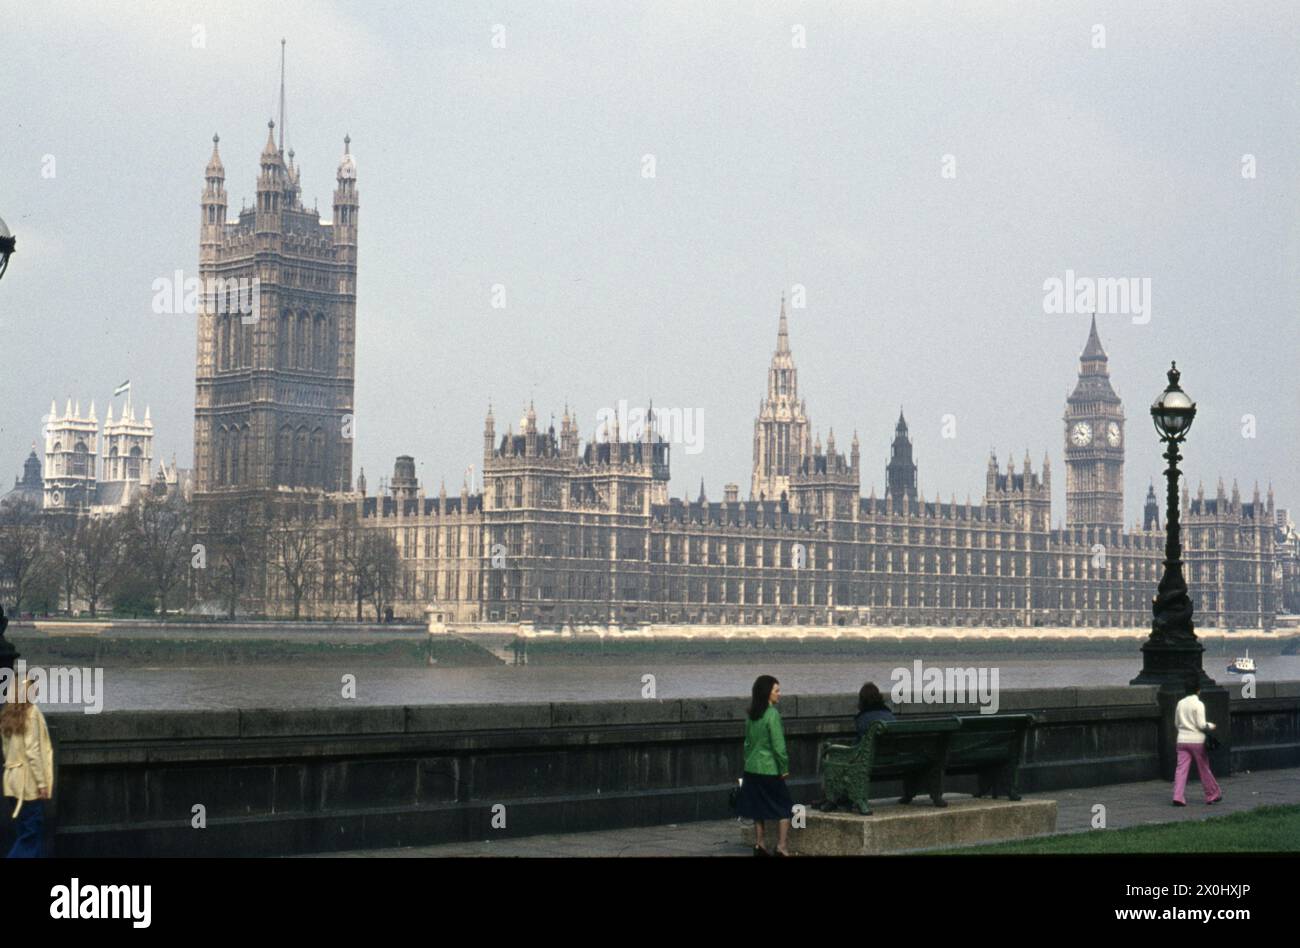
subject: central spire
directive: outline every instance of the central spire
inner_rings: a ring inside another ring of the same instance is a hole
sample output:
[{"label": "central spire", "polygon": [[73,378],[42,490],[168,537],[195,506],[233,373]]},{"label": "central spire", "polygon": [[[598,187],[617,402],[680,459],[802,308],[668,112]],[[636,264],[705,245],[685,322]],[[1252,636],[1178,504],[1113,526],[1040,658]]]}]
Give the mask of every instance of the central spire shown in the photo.
[{"label": "central spire", "polygon": [[798,393],[797,374],[790,345],[785,296],[783,292],[781,299],[777,345],[768,370],[767,394],[760,404],[759,415],[755,422],[754,465],[750,499],[778,500],[789,492],[790,479],[811,449],[810,426]]},{"label": "central spire", "polygon": [[787,316],[785,302],[785,296],[783,291],[781,298],[778,333],[777,348],[777,353],[790,353]]}]

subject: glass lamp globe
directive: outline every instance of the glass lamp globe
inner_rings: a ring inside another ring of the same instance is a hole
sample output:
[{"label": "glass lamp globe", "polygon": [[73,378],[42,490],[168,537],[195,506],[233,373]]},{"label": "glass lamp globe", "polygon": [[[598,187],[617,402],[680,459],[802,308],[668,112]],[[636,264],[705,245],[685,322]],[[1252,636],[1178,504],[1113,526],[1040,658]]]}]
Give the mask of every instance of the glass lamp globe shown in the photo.
[{"label": "glass lamp globe", "polygon": [[1167,376],[1170,383],[1151,407],[1151,414],[1155,425],[1163,440],[1182,441],[1191,426],[1196,413],[1196,405],[1179,386],[1180,374],[1176,367],[1176,363],[1172,363]]}]

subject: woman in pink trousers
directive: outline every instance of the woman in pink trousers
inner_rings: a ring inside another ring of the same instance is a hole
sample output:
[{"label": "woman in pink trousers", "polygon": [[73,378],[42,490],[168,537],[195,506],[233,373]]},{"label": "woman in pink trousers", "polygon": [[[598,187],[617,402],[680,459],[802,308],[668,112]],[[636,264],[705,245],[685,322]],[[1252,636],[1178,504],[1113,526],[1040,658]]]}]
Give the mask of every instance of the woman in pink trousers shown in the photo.
[{"label": "woman in pink trousers", "polygon": [[1215,725],[1206,721],[1204,703],[1199,699],[1200,684],[1199,675],[1189,676],[1186,696],[1176,705],[1174,718],[1177,729],[1176,768],[1172,802],[1174,806],[1186,806],[1185,790],[1191,764],[1195,761],[1207,804],[1215,804],[1222,799],[1221,790],[1210,768],[1206,747],[1206,731],[1215,729]]}]

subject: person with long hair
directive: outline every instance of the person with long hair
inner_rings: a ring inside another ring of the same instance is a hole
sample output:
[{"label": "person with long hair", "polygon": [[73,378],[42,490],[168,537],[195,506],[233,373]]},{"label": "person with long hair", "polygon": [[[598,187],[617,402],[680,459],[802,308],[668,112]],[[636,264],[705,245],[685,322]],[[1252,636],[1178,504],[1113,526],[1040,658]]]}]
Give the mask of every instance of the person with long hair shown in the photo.
[{"label": "person with long hair", "polygon": [[771,856],[765,845],[765,822],[778,821],[777,856],[788,856],[787,843],[794,803],[785,782],[789,774],[789,761],[781,718],[776,707],[780,697],[780,686],[777,679],[769,675],[761,675],[755,681],[745,724],[744,745],[744,773],[736,808],[739,815],[755,821],[756,837],[754,856]]},{"label": "person with long hair", "polygon": [[52,797],[54,773],[52,747],[44,715],[34,702],[37,696],[34,679],[28,677],[21,681],[13,681],[0,712],[0,742],[3,746],[4,768],[2,793],[7,798],[14,798],[12,817],[15,823],[16,839],[6,858],[38,858],[46,855],[45,830],[45,802]]},{"label": "person with long hair", "polygon": [[855,728],[859,742],[866,732],[869,725],[874,721],[895,721],[895,716],[886,704],[881,693],[876,685],[872,682],[866,682],[860,690],[858,700],[858,712],[855,718]]},{"label": "person with long hair", "polygon": [[1191,765],[1195,761],[1207,804],[1217,804],[1222,798],[1222,792],[1211,770],[1206,748],[1206,733],[1216,727],[1214,723],[1207,721],[1204,704],[1199,697],[1200,677],[1193,673],[1187,678],[1186,695],[1176,706],[1174,717],[1177,730],[1176,747],[1176,768],[1172,802],[1174,806],[1186,806],[1185,791]]}]

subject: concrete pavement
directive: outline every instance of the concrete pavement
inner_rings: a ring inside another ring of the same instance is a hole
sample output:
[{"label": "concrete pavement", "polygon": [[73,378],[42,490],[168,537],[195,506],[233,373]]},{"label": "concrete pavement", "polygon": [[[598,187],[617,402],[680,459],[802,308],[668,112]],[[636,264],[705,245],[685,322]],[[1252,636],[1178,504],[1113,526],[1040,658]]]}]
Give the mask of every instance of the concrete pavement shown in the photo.
[{"label": "concrete pavement", "polygon": [[[1265,805],[1300,804],[1300,768],[1241,773],[1219,778],[1224,799],[1214,806],[1205,806],[1199,782],[1188,784],[1185,809],[1171,806],[1172,790],[1171,782],[1153,781],[1064,790],[1028,795],[1036,799],[1055,799],[1058,803],[1057,833],[1091,831],[1095,805],[1105,806],[1106,828],[1116,829],[1160,823],[1186,822],[1251,810]],[[750,856],[750,849],[741,842],[740,823],[734,819],[618,829],[594,832],[491,839],[482,841],[320,854],[339,857],[509,857]],[[949,794],[955,800],[963,795]]]}]

